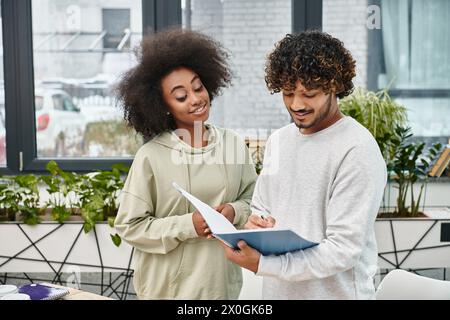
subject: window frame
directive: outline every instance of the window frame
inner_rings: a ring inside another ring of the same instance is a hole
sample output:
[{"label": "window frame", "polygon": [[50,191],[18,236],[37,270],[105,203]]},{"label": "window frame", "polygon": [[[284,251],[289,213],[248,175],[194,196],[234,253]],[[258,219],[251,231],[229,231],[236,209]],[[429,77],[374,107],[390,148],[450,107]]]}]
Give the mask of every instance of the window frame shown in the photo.
[{"label": "window frame", "polygon": [[313,29],[318,30],[322,30],[322,14],[323,0],[314,1],[316,0],[292,0],[291,4],[292,12],[292,31],[295,33]]},{"label": "window frame", "polygon": [[[31,0],[1,0],[4,57],[5,115],[7,166],[0,168],[0,174],[41,173],[46,171],[45,167],[49,160],[56,160],[62,169],[70,171],[87,172],[94,170],[109,170],[112,164],[119,163],[131,165],[133,158],[37,158],[36,143],[34,93],[33,41],[32,24],[32,11]],[[181,24],[181,0],[142,0],[142,29],[144,35],[164,28],[171,25]]]},{"label": "window frame", "polygon": [[[369,51],[367,69],[368,79],[367,87],[369,90],[376,91],[382,90],[385,88],[378,88],[378,76],[385,71],[384,59],[383,54],[384,50],[383,46],[382,31],[381,29],[374,29],[368,31],[368,53]],[[435,89],[431,88],[427,89],[394,89],[396,88],[388,90],[388,93],[394,98],[450,98],[450,89]],[[367,5],[375,5],[381,8],[381,0],[369,0]]]},{"label": "window frame", "polygon": [[[130,166],[134,158],[60,158],[56,157],[48,158],[37,158],[34,94],[33,35],[32,26],[32,11],[31,0],[1,0],[4,58],[5,117],[7,165],[0,169],[0,174],[42,173],[46,172],[45,167],[49,160],[56,160],[63,170],[78,172],[87,172],[95,170],[109,170],[112,164],[121,163]],[[163,29],[169,26],[182,24],[181,0],[142,0],[142,31],[144,35]],[[291,0],[292,6],[292,32],[298,32],[310,29],[322,29],[322,0]]]}]

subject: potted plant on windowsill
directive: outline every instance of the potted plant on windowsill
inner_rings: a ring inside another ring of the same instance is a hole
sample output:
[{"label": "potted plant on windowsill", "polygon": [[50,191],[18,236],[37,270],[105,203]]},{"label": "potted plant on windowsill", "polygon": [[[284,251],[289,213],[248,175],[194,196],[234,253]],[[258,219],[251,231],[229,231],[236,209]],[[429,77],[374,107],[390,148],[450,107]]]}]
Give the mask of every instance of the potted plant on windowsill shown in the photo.
[{"label": "potted plant on windowsill", "polygon": [[47,166],[50,175],[44,176],[27,175],[3,177],[0,182],[0,213],[4,212],[4,221],[0,222],[0,272],[63,272],[69,266],[76,266],[82,271],[130,271],[132,248],[121,240],[115,232],[111,233],[118,206],[118,194],[123,186],[123,175],[128,171],[127,167],[115,164],[111,171],[100,171],[84,175],[66,172],[60,169],[56,163],[52,161]]},{"label": "potted plant on windowsill", "polygon": [[391,160],[396,143],[400,138],[395,128],[406,126],[407,120],[406,108],[402,105],[396,102],[391,98],[386,90],[382,90],[378,92],[373,92],[358,88],[350,95],[339,101],[339,105],[340,109],[344,114],[353,118],[369,130],[376,140],[384,159],[387,163]]},{"label": "potted plant on windowsill", "polygon": [[[388,176],[390,181],[394,183],[398,193],[396,201],[396,206],[393,212],[380,212],[379,218],[396,217],[426,217],[426,214],[420,211],[421,200],[426,201],[422,199],[424,188],[428,182],[428,174],[432,165],[439,153],[442,147],[441,143],[435,143],[428,149],[427,154],[424,154],[425,143],[412,143],[407,141],[412,135],[409,128],[397,127],[395,136],[400,138],[394,138],[395,146],[392,151],[392,155],[387,165]],[[415,194],[415,184],[419,185],[419,193]]]},{"label": "potted plant on windowsill", "polygon": [[[450,212],[446,212],[445,208],[437,212],[430,213],[425,206],[428,177],[427,173],[434,157],[438,151],[439,145],[432,146],[424,156],[424,143],[414,144],[409,141],[410,133],[407,127],[406,108],[393,100],[386,90],[373,92],[357,89],[353,94],[340,101],[340,108],[344,114],[352,117],[364,126],[372,133],[378,144],[386,162],[389,175],[389,179],[385,192],[385,198],[375,225],[379,255],[379,266],[385,268],[436,268],[450,266],[450,242],[441,241],[442,237],[442,224],[450,222],[449,218]],[[395,187],[393,191],[398,191],[395,204],[389,203],[392,183]]]},{"label": "potted plant on windowsill", "polygon": [[20,200],[19,198],[19,194],[13,184],[7,179],[3,179],[0,183],[0,221],[15,221],[16,213],[19,211],[18,204]]},{"label": "potted plant on windowsill", "polygon": [[0,212],[3,217],[2,221],[13,221],[20,218],[25,224],[34,225],[40,222],[40,215],[45,211],[45,207],[41,207],[39,203],[39,189],[38,191],[39,178],[31,174],[27,175],[3,178],[0,184]]},{"label": "potted plant on windowsill", "polygon": [[424,190],[426,190],[430,168],[442,147],[440,143],[434,144],[424,153],[425,143],[413,143],[408,140],[411,136],[410,129],[398,127],[396,131],[400,138],[397,142],[392,155],[391,160],[388,164],[388,173],[390,182],[387,189],[387,193],[391,192],[390,183],[393,183],[395,188],[398,192],[393,210],[385,210],[389,207],[382,207],[376,223],[376,231],[378,235],[378,247],[381,260],[380,266],[387,268],[409,268],[413,269],[426,268],[444,268],[450,266],[450,239],[446,239],[443,226],[450,223],[450,210],[446,208],[431,211],[425,207],[425,201]]}]

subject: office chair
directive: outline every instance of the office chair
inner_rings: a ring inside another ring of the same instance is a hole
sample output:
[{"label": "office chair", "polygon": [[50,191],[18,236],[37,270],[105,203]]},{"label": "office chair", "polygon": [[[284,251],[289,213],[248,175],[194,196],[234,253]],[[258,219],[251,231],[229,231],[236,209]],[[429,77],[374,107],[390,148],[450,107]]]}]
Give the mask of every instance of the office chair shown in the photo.
[{"label": "office chair", "polygon": [[376,299],[379,300],[450,300],[450,281],[438,280],[419,275],[399,269],[395,269],[387,274],[383,279],[377,289],[376,294]]}]

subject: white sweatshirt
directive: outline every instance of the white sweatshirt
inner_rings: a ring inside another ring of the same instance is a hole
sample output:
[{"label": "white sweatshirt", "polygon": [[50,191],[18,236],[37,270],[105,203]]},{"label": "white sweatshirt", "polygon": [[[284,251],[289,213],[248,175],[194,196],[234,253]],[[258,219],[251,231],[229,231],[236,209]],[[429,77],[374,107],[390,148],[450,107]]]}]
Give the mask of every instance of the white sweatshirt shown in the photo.
[{"label": "white sweatshirt", "polygon": [[263,170],[257,182],[252,201],[253,213],[266,212],[275,217],[277,227],[290,228],[307,239],[320,244],[312,248],[279,256],[261,256],[257,274],[263,276],[263,298],[268,299],[372,299],[374,295],[373,277],[377,269],[377,248],[374,230],[374,224],[381,201],[387,177],[386,166],[376,142],[370,132],[352,118],[344,117],[330,127],[310,135],[303,135],[294,124],[283,127],[272,134],[267,143]]}]

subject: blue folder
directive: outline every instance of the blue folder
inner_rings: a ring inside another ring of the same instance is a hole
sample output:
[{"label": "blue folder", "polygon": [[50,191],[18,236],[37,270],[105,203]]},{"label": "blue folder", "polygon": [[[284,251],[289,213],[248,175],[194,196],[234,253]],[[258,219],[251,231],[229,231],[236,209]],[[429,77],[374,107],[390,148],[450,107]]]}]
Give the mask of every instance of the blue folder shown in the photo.
[{"label": "blue folder", "polygon": [[303,238],[296,233],[289,229],[268,228],[264,229],[238,230],[221,214],[182,188],[174,181],[173,185],[183,196],[187,198],[202,215],[215,237],[221,240],[229,246],[238,250],[237,244],[240,240],[244,240],[247,244],[256,249],[264,255],[278,255],[293,251],[304,250],[318,244],[310,241]]},{"label": "blue folder", "polygon": [[289,229],[254,229],[250,230],[238,230],[231,233],[226,233],[214,234],[215,237],[221,240],[231,247],[238,249],[237,244],[240,240],[244,240],[247,244],[257,250],[264,255],[279,255],[294,251],[306,249],[317,245],[317,243],[309,241],[303,238],[296,233]]}]

